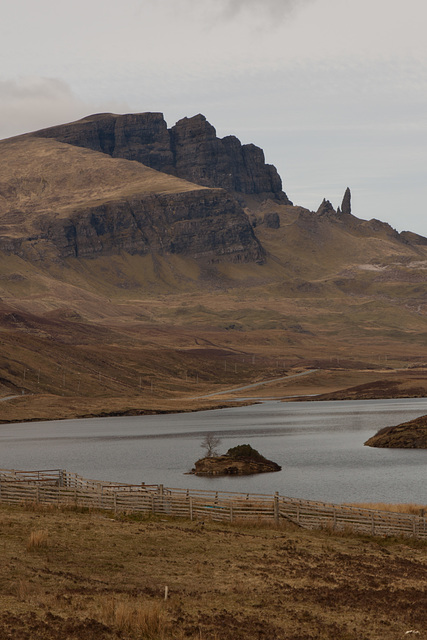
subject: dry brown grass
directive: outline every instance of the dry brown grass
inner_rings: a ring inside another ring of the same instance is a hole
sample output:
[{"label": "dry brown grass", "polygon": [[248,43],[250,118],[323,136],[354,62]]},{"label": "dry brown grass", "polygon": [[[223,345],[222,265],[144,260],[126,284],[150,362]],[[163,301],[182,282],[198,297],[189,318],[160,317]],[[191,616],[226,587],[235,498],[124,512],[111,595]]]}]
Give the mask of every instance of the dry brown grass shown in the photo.
[{"label": "dry brown grass", "polygon": [[406,504],[375,503],[353,503],[349,506],[352,506],[374,510],[387,511],[397,513],[416,515],[422,515],[423,512],[427,514],[427,505],[422,505],[410,503]]},{"label": "dry brown grass", "polygon": [[125,600],[112,598],[104,602],[102,606],[102,612],[103,620],[108,624],[112,624],[121,632],[130,633],[136,635],[140,638],[146,640],[162,640],[166,637],[167,631],[167,616],[165,611],[159,602],[149,602],[143,603],[136,599],[131,600],[129,599]]},{"label": "dry brown grass", "polygon": [[[0,506],[0,637],[62,640],[66,637],[90,640],[197,640],[258,640],[262,638],[297,640],[312,638],[318,640],[399,640],[410,629],[420,630],[420,638],[424,637],[426,603],[425,578],[427,568],[426,543],[413,544],[403,539],[386,541],[371,537],[306,531],[292,527],[264,527],[262,523],[232,525],[205,523],[203,528],[189,521],[160,518],[122,517],[114,519],[104,513],[40,510]],[[49,532],[49,546],[45,553],[25,553],[28,530]],[[165,585],[169,586],[169,598],[165,601]],[[393,617],[389,612],[393,601]]]},{"label": "dry brown grass", "polygon": [[[0,142],[0,146],[5,162],[1,169],[2,182],[8,183],[10,187],[7,200],[4,200],[1,212],[6,219],[8,210],[25,212],[24,222],[31,230],[31,224],[38,214],[55,211],[55,218],[69,216],[70,209],[100,204],[105,201],[120,200],[121,198],[154,193],[176,193],[199,190],[203,188],[170,175],[158,172],[138,163],[116,158],[89,150],[58,142],[52,139],[43,139],[24,136],[17,139]],[[16,224],[11,224],[11,230],[17,230]],[[23,231],[24,223],[22,222],[18,231]]]},{"label": "dry brown grass", "polygon": [[45,530],[36,530],[31,532],[26,546],[27,551],[37,551],[41,549],[46,549],[48,546],[48,532]]}]

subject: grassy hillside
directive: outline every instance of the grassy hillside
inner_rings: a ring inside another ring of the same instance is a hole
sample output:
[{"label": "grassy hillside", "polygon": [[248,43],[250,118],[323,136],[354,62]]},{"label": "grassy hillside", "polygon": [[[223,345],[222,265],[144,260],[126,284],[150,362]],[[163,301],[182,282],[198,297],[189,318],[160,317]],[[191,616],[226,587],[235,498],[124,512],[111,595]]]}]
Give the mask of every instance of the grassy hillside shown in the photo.
[{"label": "grassy hillside", "polygon": [[12,229],[19,230],[19,224],[31,224],[32,216],[48,213],[53,218],[67,216],[71,210],[98,204],[111,200],[117,200],[139,194],[166,193],[178,193],[204,189],[199,186],[149,168],[137,162],[112,158],[104,154],[48,139],[37,138],[28,135],[0,141],[0,149],[2,157],[1,175],[2,179],[0,207],[0,219]]},{"label": "grassy hillside", "polygon": [[[2,396],[23,394],[27,397],[0,406],[0,420],[27,415],[44,405],[48,416],[55,405],[62,416],[68,398],[75,398],[75,406],[83,404],[87,413],[104,410],[109,404],[117,410],[152,409],[153,400],[183,400],[212,391],[309,368],[320,368],[325,372],[319,383],[307,379],[273,386],[276,396],[309,392],[346,394],[347,387],[370,386],[349,393],[424,395],[427,387],[422,366],[427,362],[426,245],[415,235],[400,236],[386,224],[336,214],[320,215],[258,196],[239,196],[265,253],[262,261],[232,261],[224,253],[212,258],[162,251],[160,244],[143,255],[123,249],[83,257],[46,252],[41,255],[34,237],[44,243],[51,225],[68,220],[77,211],[113,202],[121,204],[137,195],[203,193],[213,191],[150,169],[141,164],[29,134],[0,142],[3,161],[0,170],[0,240],[6,248],[0,254],[0,392]],[[7,250],[7,243],[23,237],[28,238],[19,250]],[[197,228],[190,219],[184,229],[184,237],[197,236]],[[277,214],[279,227],[270,228],[268,214]],[[406,367],[417,366],[416,374]]]}]

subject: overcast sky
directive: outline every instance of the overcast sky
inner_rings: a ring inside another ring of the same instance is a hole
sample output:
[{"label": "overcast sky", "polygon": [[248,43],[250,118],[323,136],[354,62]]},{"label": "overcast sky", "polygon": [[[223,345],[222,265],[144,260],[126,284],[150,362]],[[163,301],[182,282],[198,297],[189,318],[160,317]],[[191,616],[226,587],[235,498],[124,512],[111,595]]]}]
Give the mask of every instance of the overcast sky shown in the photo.
[{"label": "overcast sky", "polygon": [[363,219],[379,218],[400,230],[409,229],[427,236],[427,70],[427,0],[163,0],[75,0],[66,3],[55,0],[1,0],[0,11],[0,138],[80,118],[94,112],[163,112],[170,127],[181,117],[203,113],[221,136],[236,134],[243,143],[252,142],[263,148],[268,162],[278,167],[286,193],[295,203],[315,210],[325,196],[337,207],[347,186],[352,190],[354,214]]}]

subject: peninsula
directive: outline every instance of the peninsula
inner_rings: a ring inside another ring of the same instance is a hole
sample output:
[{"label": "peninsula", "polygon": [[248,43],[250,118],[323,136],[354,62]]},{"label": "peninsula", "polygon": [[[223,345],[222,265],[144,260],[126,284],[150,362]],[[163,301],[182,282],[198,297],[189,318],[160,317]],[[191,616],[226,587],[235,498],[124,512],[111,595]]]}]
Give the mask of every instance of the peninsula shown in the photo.
[{"label": "peninsula", "polygon": [[380,430],[372,437],[365,442],[365,445],[374,447],[393,448],[427,449],[427,416],[425,415],[418,418],[401,424],[396,426],[386,427]]}]

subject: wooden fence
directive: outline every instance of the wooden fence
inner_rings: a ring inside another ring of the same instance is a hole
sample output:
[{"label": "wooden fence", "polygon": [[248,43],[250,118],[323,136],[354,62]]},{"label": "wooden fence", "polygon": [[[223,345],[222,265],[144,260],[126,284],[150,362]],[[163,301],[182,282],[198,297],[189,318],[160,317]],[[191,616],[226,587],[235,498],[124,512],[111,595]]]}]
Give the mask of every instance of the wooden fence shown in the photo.
[{"label": "wooden fence", "polygon": [[53,470],[21,471],[0,469],[0,503],[17,505],[35,503],[46,505],[82,507],[129,513],[137,512],[189,518],[193,520],[209,520],[221,522],[252,521],[290,522],[303,528],[329,528],[333,530],[350,530],[373,535],[386,536],[411,536],[427,540],[426,519],[424,515],[414,515],[383,511],[283,497],[277,493],[273,495],[190,489],[166,488],[162,485],[132,485],[86,479],[76,474],[59,469]]}]

